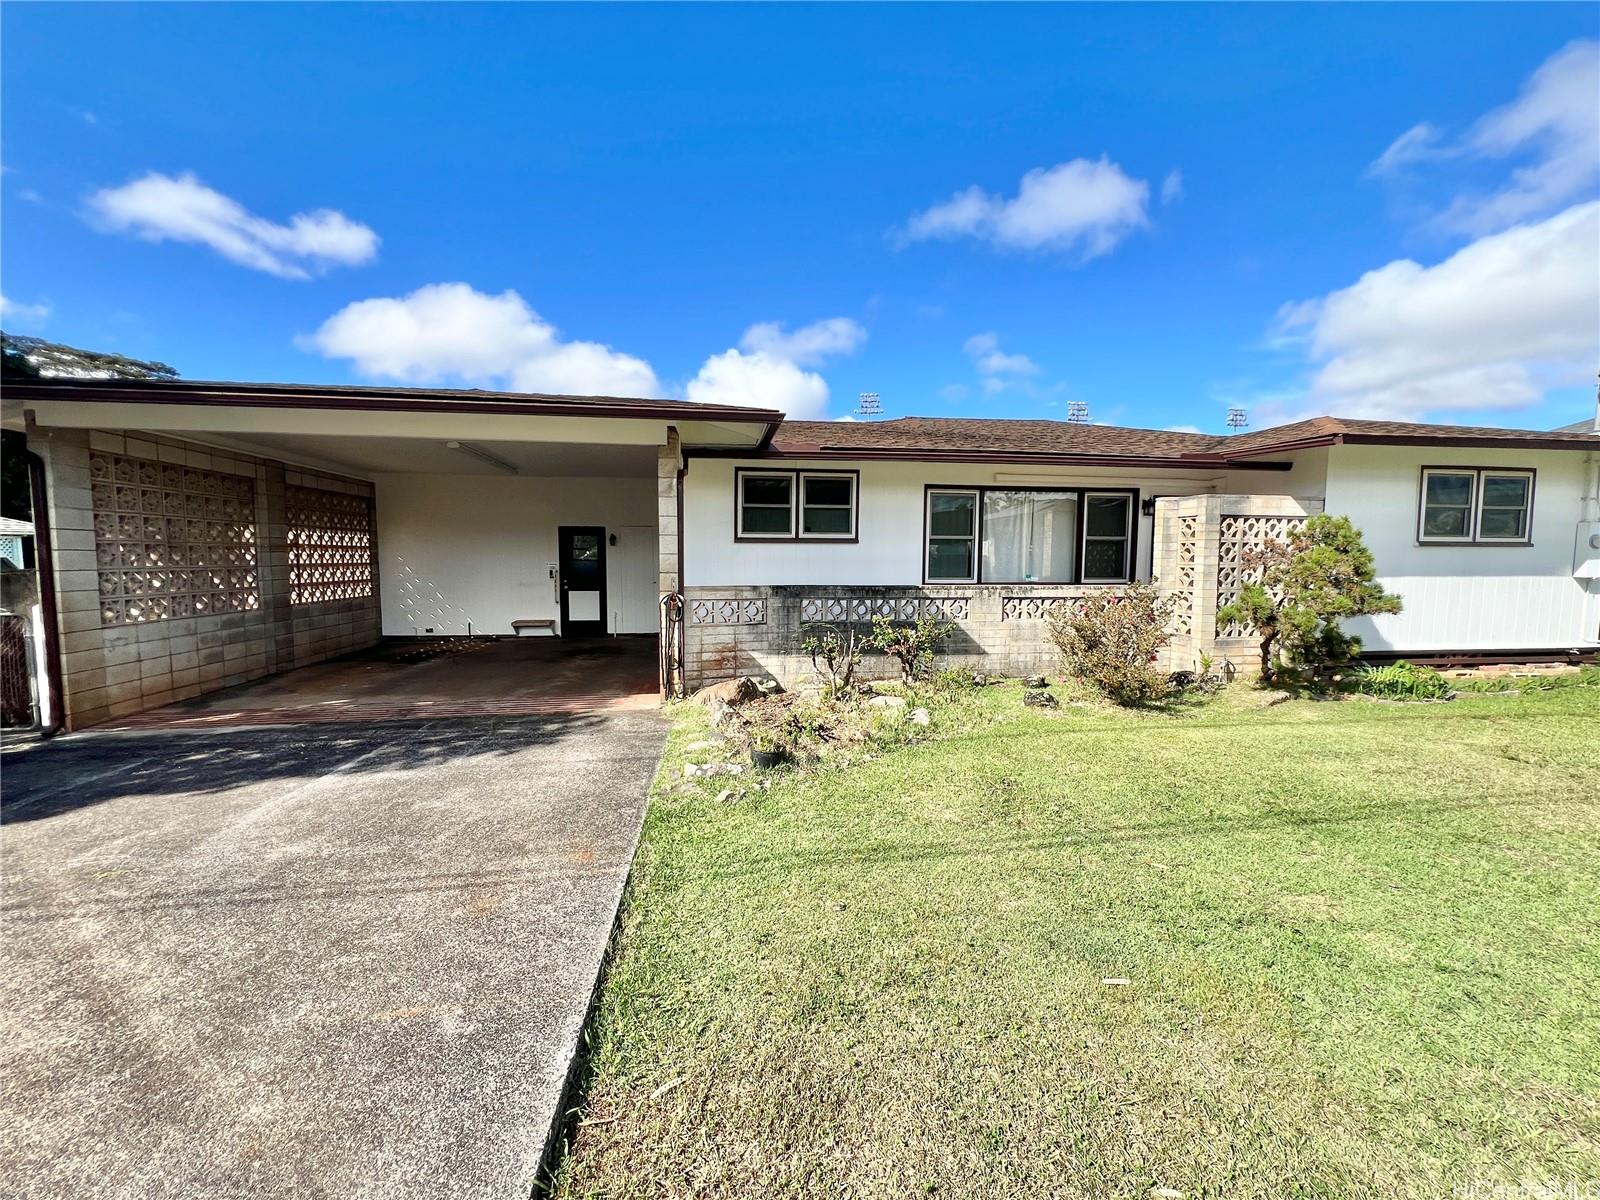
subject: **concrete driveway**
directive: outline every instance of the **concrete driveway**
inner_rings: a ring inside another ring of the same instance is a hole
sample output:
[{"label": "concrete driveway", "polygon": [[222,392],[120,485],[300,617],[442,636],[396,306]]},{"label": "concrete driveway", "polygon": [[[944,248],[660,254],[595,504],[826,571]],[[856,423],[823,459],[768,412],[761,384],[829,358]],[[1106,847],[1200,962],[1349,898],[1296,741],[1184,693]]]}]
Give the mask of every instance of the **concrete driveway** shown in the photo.
[{"label": "concrete driveway", "polygon": [[33,1197],[526,1196],[544,1152],[634,849],[666,723],[654,712],[607,713],[217,731],[82,734],[4,754],[5,944],[0,980],[0,1083],[6,1135],[0,1153],[0,1192]]}]

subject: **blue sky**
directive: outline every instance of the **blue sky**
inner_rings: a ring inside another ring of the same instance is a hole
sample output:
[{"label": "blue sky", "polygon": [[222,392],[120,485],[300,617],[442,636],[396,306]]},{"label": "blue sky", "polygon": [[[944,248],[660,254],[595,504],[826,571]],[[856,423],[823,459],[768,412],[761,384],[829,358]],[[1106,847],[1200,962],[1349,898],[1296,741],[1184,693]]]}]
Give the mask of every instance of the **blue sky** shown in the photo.
[{"label": "blue sky", "polygon": [[169,361],[187,378],[410,383],[661,394],[784,406],[795,416],[847,415],[859,391],[879,391],[887,415],[1059,417],[1078,399],[1098,421],[1220,430],[1229,403],[1246,405],[1254,427],[1315,412],[1546,427],[1592,414],[1600,334],[1600,163],[1595,5],[648,7],[9,4],[3,14],[3,287],[6,330]]}]

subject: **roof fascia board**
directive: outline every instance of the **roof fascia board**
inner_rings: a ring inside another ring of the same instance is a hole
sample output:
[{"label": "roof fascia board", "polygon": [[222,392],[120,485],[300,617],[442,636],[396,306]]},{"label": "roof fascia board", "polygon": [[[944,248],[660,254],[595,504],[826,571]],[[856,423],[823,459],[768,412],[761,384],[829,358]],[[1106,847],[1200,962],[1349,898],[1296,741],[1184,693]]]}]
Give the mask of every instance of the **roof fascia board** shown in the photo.
[{"label": "roof fascia board", "polygon": [[482,398],[436,394],[344,393],[335,391],[267,389],[221,385],[180,386],[154,384],[105,386],[104,381],[60,383],[15,380],[4,387],[8,398],[27,402],[71,400],[77,402],[165,405],[186,405],[375,412],[462,412],[507,415],[552,415],[616,418],[718,421],[748,424],[782,422],[780,411],[725,405],[696,405],[675,401],[610,399],[590,400],[530,396],[523,398],[491,393]]},{"label": "roof fascia board", "polygon": [[1289,462],[1231,462],[1218,456],[1191,457],[1075,454],[1042,454],[1038,452],[891,448],[861,448],[811,448],[770,449],[761,453],[720,448],[690,448],[685,451],[687,457],[756,459],[802,461],[873,461],[982,464],[995,463],[1069,467],[1084,466],[1108,466],[1213,471],[1235,469],[1285,472],[1293,467]]}]

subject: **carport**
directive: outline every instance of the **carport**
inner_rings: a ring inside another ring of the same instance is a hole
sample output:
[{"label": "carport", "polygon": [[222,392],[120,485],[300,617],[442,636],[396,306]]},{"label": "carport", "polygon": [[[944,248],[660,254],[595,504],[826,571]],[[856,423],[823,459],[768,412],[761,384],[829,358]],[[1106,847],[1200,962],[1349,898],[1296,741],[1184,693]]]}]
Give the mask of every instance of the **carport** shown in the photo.
[{"label": "carport", "polygon": [[[636,695],[637,673],[592,668],[621,659],[654,665],[663,598],[680,591],[678,497],[684,449],[747,451],[763,446],[781,419],[779,412],[662,400],[292,385],[49,379],[8,385],[5,418],[45,460],[61,648],[60,690],[69,729],[115,721],[337,658],[344,669],[296,674],[283,686],[314,712],[318,701],[532,705]],[[377,698],[364,691],[402,651],[386,644],[371,662],[347,658],[390,639],[445,640],[471,647],[406,676],[398,692]],[[585,641],[591,669],[572,669],[578,639]],[[486,638],[558,644],[494,647]],[[602,654],[607,640],[630,644]]]}]

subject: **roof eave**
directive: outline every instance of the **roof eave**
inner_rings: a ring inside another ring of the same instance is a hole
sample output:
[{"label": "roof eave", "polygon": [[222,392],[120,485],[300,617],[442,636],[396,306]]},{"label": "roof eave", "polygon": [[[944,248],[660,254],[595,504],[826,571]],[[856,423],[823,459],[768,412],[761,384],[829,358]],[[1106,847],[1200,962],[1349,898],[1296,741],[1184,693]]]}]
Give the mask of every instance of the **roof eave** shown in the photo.
[{"label": "roof eave", "polygon": [[874,461],[1025,465],[1045,467],[1068,467],[1103,466],[1197,470],[1217,470],[1238,469],[1280,471],[1290,469],[1289,463],[1255,462],[1236,464],[1215,455],[1191,456],[1159,456],[1092,454],[1050,454],[1005,450],[885,447],[840,447],[775,445],[762,452],[725,448],[696,448],[685,452],[692,457],[827,461]]},{"label": "roof eave", "polygon": [[414,390],[387,392],[382,389],[355,391],[314,388],[276,388],[253,385],[172,384],[143,381],[18,380],[5,382],[5,397],[24,402],[70,401],[74,402],[384,412],[439,412],[508,415],[552,415],[601,418],[723,422],[767,425],[766,441],[784,418],[780,411],[728,405],[699,405],[678,401],[619,398],[588,399],[486,392],[482,398]]}]

